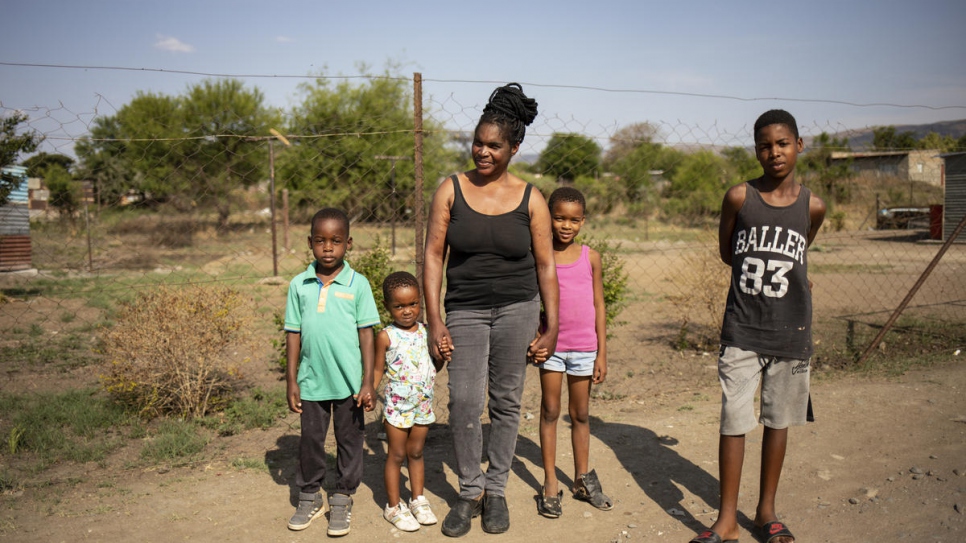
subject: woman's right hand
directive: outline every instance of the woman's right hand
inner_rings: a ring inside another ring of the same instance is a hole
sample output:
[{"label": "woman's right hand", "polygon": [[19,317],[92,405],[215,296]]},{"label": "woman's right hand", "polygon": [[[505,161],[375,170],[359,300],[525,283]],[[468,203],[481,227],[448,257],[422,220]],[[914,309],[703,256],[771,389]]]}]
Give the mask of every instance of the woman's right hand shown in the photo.
[{"label": "woman's right hand", "polygon": [[449,362],[451,359],[451,354],[455,349],[448,328],[441,322],[434,325],[429,325],[430,332],[429,335],[429,348],[430,354],[434,359]]}]

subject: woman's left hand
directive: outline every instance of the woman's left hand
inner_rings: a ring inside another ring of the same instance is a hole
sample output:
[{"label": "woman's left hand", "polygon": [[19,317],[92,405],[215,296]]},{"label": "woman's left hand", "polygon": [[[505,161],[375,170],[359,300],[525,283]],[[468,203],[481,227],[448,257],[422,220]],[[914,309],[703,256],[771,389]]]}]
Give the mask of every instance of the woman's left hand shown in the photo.
[{"label": "woman's left hand", "polygon": [[529,345],[527,355],[529,360],[535,363],[541,363],[545,361],[549,358],[550,354],[554,352],[557,338],[557,328],[548,328],[542,333],[538,332],[537,336]]},{"label": "woman's left hand", "polygon": [[549,358],[550,352],[544,347],[538,347],[538,341],[542,335],[540,331],[538,330],[534,339],[529,343],[527,354],[527,361],[534,364],[539,364],[544,362]]}]

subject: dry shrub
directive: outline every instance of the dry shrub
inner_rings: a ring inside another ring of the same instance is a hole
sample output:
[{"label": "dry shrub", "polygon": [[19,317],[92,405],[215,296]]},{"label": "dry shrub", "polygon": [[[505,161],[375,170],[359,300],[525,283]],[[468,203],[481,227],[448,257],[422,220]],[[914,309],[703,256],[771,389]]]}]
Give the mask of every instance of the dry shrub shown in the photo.
[{"label": "dry shrub", "polygon": [[177,289],[162,285],[140,294],[132,301],[122,305],[116,325],[106,337],[106,351],[111,361],[109,372],[102,377],[105,388],[115,401],[147,417],[169,414],[187,418],[203,417],[207,412],[224,408],[240,388],[241,380],[236,358],[228,348],[245,342],[252,314],[250,304],[235,290],[224,287],[192,287]]},{"label": "dry shrub", "polygon": [[713,349],[718,345],[720,337],[720,329],[723,317],[730,280],[730,270],[721,263],[716,243],[709,243],[693,251],[685,254],[678,272],[673,276],[672,281],[678,288],[679,294],[669,297],[681,320],[680,330],[675,346],[680,349],[691,347],[704,350]]}]

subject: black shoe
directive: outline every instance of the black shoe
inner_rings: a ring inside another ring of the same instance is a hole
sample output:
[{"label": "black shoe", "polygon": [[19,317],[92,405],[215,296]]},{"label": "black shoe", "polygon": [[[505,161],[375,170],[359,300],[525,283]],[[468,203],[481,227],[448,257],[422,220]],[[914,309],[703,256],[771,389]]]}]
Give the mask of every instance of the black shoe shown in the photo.
[{"label": "black shoe", "polygon": [[483,506],[482,499],[469,499],[460,497],[452,509],[450,509],[443,522],[441,528],[443,534],[450,537],[459,537],[465,535],[471,529],[471,519],[480,515],[483,510]]},{"label": "black shoe", "polygon": [[506,532],[509,528],[509,513],[504,496],[484,495],[483,502],[482,527],[485,532],[495,534]]}]

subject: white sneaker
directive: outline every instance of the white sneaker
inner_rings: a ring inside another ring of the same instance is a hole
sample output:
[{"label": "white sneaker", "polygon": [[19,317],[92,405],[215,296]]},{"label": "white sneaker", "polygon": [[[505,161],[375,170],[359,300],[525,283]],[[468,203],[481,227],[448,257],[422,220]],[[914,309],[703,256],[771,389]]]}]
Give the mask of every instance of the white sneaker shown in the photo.
[{"label": "white sneaker", "polygon": [[432,510],[429,502],[425,496],[418,496],[409,501],[409,506],[418,523],[422,525],[432,525],[438,522],[437,518]]},{"label": "white sneaker", "polygon": [[407,532],[413,532],[419,530],[420,524],[409,510],[404,502],[401,501],[396,507],[390,508],[388,503],[384,510],[384,518],[395,526],[399,530]]}]

